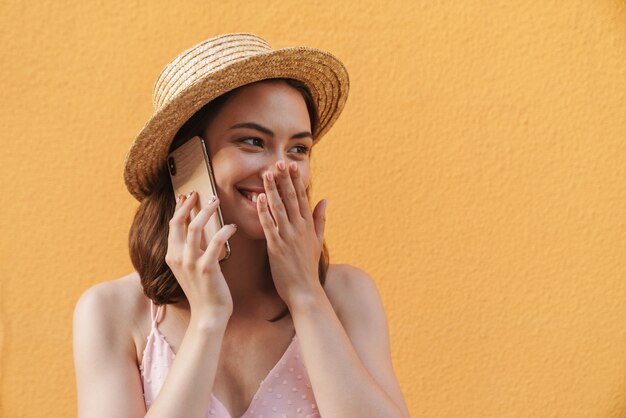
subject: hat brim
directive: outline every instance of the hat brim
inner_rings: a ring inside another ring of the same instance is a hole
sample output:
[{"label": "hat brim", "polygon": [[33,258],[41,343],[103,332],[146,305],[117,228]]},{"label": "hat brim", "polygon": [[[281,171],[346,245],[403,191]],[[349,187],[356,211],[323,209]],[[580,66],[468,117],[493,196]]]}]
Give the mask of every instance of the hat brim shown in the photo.
[{"label": "hat brim", "polygon": [[158,172],[166,162],[166,158],[174,136],[183,124],[201,108],[210,101],[235,88],[261,80],[273,78],[291,78],[301,81],[308,87],[317,107],[319,118],[319,127],[314,139],[315,145],[334,123],[343,109],[347,98],[349,87],[348,73],[342,63],[331,54],[314,48],[297,47],[280,49],[254,55],[233,63],[206,76],[197,80],[157,111],[144,126],[135,139],[125,159],[124,181],[131,194],[139,201],[151,193],[151,189]]}]

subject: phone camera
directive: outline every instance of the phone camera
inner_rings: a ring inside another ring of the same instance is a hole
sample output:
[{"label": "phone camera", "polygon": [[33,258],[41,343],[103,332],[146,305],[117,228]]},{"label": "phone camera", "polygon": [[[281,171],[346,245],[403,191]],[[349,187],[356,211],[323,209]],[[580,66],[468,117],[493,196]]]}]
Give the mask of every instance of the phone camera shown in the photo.
[{"label": "phone camera", "polygon": [[175,162],[174,157],[169,157],[168,162],[168,164],[169,170],[172,176],[176,175],[176,166]]}]

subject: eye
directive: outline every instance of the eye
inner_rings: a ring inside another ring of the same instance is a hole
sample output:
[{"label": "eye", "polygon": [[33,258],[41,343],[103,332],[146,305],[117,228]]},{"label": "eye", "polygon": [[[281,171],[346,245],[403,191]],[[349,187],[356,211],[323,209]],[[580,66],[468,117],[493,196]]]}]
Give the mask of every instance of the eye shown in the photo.
[{"label": "eye", "polygon": [[249,138],[245,138],[240,140],[240,142],[251,141],[257,141],[262,144],[262,143],[261,139],[253,137]]},{"label": "eye", "polygon": [[[258,145],[261,146],[263,145],[263,141],[259,138],[254,137],[250,137],[248,138],[244,138],[239,140],[239,142],[241,142],[249,144],[254,146]],[[310,147],[303,145],[297,145],[292,148],[295,148],[299,150],[295,153],[300,154],[306,155],[310,152]],[[251,142],[245,142],[247,141],[253,141]]]},{"label": "eye", "polygon": [[302,145],[298,145],[293,148],[298,148],[302,151],[298,153],[304,154],[308,154],[310,149],[309,147]]}]

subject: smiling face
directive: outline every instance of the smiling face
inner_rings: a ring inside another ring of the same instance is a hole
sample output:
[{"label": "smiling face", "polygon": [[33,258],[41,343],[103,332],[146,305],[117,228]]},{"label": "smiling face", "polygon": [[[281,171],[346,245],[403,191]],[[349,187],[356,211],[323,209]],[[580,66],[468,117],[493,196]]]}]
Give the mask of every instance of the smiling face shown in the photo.
[{"label": "smiling face", "polygon": [[242,87],[228,99],[209,123],[203,135],[206,139],[224,223],[237,223],[238,233],[246,236],[250,239],[266,239],[257,212],[255,203],[249,200],[250,192],[264,192],[262,173],[270,170],[275,171],[275,163],[282,159],[286,164],[297,162],[304,185],[308,188],[310,176],[310,149],[313,143],[309,113],[303,97],[299,91],[282,81],[264,81]]}]

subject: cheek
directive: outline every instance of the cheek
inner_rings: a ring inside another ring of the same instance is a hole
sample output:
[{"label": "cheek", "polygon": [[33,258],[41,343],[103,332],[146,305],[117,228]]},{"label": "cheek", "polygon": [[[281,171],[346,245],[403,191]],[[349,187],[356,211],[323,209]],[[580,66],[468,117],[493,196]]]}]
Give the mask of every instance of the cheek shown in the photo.
[{"label": "cheek", "polygon": [[302,167],[304,166],[298,166],[298,168],[303,186],[306,190],[309,186],[310,182],[310,169],[308,166]]},{"label": "cheek", "polygon": [[235,157],[237,156],[226,152],[218,152],[211,157],[211,167],[216,184],[222,186],[232,181],[245,165],[244,163]]},{"label": "cheek", "polygon": [[228,178],[230,175],[228,171],[228,166],[220,164],[219,161],[212,161],[211,166],[213,175],[216,185],[221,185],[224,181],[224,179]]}]

